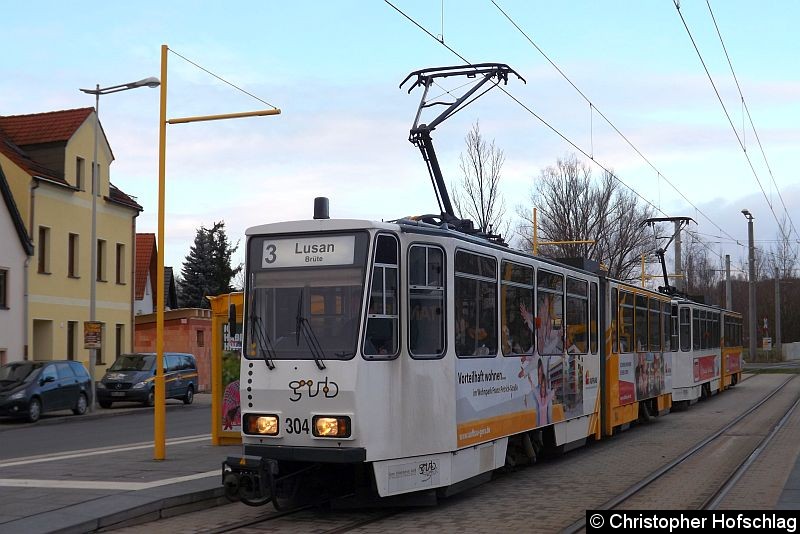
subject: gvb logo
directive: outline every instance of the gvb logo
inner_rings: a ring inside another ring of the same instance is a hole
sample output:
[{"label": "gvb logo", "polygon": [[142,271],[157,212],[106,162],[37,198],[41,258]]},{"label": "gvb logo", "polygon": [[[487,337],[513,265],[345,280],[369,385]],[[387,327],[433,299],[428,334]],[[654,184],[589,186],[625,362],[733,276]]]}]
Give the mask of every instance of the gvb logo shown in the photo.
[{"label": "gvb logo", "polygon": [[418,468],[419,472],[419,475],[423,478],[422,482],[426,482],[429,480],[437,473],[438,467],[437,463],[433,459],[428,462],[419,464]]},{"label": "gvb logo", "polygon": [[302,380],[289,382],[288,386],[292,391],[291,401],[296,402],[300,400],[304,394],[311,398],[317,397],[321,393],[327,398],[333,398],[337,396],[339,391],[338,385],[335,381],[330,381],[326,375],[325,381]]}]

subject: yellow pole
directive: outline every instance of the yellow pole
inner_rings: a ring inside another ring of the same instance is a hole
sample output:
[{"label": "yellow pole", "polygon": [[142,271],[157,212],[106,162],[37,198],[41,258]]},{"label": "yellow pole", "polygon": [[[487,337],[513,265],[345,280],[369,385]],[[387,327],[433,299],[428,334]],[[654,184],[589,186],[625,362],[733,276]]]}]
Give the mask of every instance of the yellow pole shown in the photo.
[{"label": "yellow pole", "polygon": [[164,358],[164,251],[165,169],[167,90],[167,61],[168,47],[165,43],[161,48],[161,75],[160,98],[159,139],[159,173],[158,208],[157,283],[156,282],[157,297],[156,370],[154,420],[154,460],[165,460],[165,390],[163,362]]},{"label": "yellow pole", "polygon": [[533,254],[536,255],[538,251],[538,247],[537,224],[537,209],[535,206],[533,209]]},{"label": "yellow pole", "polygon": [[195,122],[220,120],[251,117],[277,115],[281,113],[281,109],[276,108],[272,109],[255,111],[202,116],[198,116],[182,118],[169,119],[167,122],[170,124],[179,124]]},{"label": "yellow pole", "polygon": [[641,286],[645,288],[645,281],[646,277],[645,272],[645,255],[643,252],[641,255]]}]

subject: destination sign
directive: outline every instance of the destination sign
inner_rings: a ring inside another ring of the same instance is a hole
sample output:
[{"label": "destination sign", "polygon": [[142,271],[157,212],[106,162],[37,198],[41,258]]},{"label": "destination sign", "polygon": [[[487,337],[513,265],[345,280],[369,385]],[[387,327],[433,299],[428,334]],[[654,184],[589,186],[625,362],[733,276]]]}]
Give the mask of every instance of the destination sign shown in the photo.
[{"label": "destination sign", "polygon": [[262,268],[278,268],[341,265],[349,265],[354,262],[355,236],[320,236],[312,238],[297,238],[265,240],[263,244],[262,255]]}]

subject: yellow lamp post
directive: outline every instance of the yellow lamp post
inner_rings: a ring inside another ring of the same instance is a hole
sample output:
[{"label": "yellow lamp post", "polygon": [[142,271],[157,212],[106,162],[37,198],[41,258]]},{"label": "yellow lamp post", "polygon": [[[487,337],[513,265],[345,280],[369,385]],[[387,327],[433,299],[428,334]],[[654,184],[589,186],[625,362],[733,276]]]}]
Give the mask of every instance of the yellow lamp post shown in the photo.
[{"label": "yellow lamp post", "polygon": [[167,61],[168,47],[165,43],[161,48],[161,69],[159,139],[159,181],[158,204],[157,273],[156,350],[156,366],[154,422],[154,460],[165,460],[165,389],[163,364],[164,342],[164,240],[165,198],[166,124],[177,124],[204,121],[261,116],[276,115],[281,113],[279,108],[229,114],[167,119]]}]

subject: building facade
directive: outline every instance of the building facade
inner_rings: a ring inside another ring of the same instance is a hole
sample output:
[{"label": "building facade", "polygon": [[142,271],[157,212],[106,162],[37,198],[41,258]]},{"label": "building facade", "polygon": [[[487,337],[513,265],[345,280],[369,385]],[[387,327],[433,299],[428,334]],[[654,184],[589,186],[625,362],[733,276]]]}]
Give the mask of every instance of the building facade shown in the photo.
[{"label": "building facade", "polygon": [[11,362],[24,360],[24,336],[26,311],[25,290],[25,280],[27,264],[33,253],[33,246],[26,231],[1,165],[0,166],[0,244],[0,317],[0,365]]},{"label": "building facade", "polygon": [[[185,352],[193,354],[196,358],[198,369],[198,391],[210,391],[211,385],[211,360],[212,354],[211,337],[212,321],[211,310],[195,308],[182,308],[174,310],[164,311],[164,352]],[[134,351],[139,352],[156,352],[156,338],[157,334],[156,313],[145,315],[139,315],[135,317],[135,338]]]},{"label": "building facade", "polygon": [[133,266],[136,218],[142,209],[136,201],[110,183],[110,165],[114,158],[109,144],[100,126],[97,162],[99,179],[97,192],[91,191],[96,117],[93,107],[45,113],[0,117],[0,164],[12,168],[6,174],[13,195],[35,250],[27,269],[27,306],[25,340],[27,359],[71,359],[83,361],[89,369],[89,351],[83,347],[83,325],[90,319],[92,215],[92,194],[96,195],[97,274],[96,281],[96,320],[102,323],[102,349],[97,351],[96,378],[104,373],[106,365],[113,362],[117,354],[131,350],[133,335]]}]

